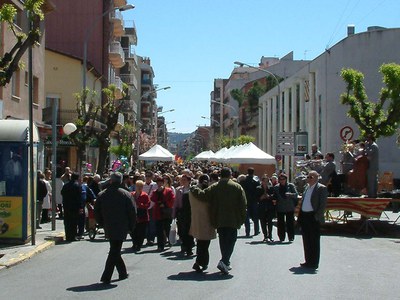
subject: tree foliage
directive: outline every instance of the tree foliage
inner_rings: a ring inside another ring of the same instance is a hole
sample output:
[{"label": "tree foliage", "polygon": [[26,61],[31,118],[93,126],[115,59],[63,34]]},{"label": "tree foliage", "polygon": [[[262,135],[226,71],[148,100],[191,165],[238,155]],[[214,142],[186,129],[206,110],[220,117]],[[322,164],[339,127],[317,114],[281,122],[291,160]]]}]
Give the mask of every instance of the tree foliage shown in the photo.
[{"label": "tree foliage", "polygon": [[8,84],[12,77],[13,73],[22,67],[21,58],[28,48],[38,43],[41,35],[40,28],[40,23],[44,18],[44,0],[25,0],[23,3],[25,12],[27,13],[31,26],[27,33],[22,32],[20,28],[14,23],[15,18],[17,14],[17,9],[11,4],[3,4],[0,8],[0,22],[4,22],[7,24],[8,28],[13,34],[16,40],[16,41],[9,51],[4,53],[4,54],[0,59],[0,86],[4,86]]},{"label": "tree foliage", "polygon": [[383,64],[380,68],[383,78],[383,82],[385,86],[381,89],[379,98],[376,102],[369,101],[363,84],[364,76],[361,72],[353,69],[342,69],[341,76],[347,85],[345,93],[341,95],[341,103],[350,106],[348,116],[354,119],[359,128],[362,137],[366,137],[367,135],[371,135],[377,138],[381,136],[391,136],[396,133],[400,119],[400,65],[393,63],[388,64]]},{"label": "tree foliage", "polygon": [[246,135],[242,135],[237,138],[234,138],[222,137],[221,142],[221,147],[230,147],[232,146],[246,144],[255,141],[255,137]]},{"label": "tree foliage", "polygon": [[76,106],[77,118],[73,121],[77,128],[76,130],[69,135],[69,139],[74,143],[77,148],[77,153],[78,159],[77,164],[77,168],[79,171],[81,165],[84,160],[85,147],[89,145],[92,139],[95,135],[95,125],[94,120],[97,120],[100,108],[96,103],[96,99],[97,95],[96,92],[86,89],[79,93],[74,94],[76,101]]},{"label": "tree foliage", "polygon": [[110,149],[110,153],[112,153],[119,157],[117,158],[125,157],[129,159],[131,156],[133,151],[134,135],[134,129],[132,125],[127,123],[126,122],[119,133],[118,131],[118,136],[119,144],[116,146],[111,146]]}]

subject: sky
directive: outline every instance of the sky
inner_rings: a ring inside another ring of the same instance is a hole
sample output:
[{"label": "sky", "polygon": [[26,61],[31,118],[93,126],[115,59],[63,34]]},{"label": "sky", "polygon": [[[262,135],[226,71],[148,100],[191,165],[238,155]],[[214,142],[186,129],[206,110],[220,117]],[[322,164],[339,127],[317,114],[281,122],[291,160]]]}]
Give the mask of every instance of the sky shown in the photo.
[{"label": "sky", "polygon": [[289,0],[285,1],[249,0],[128,0],[128,4],[135,4],[135,9],[122,13],[128,27],[130,19],[135,21],[138,43],[135,49],[137,55],[150,57],[155,76],[153,82],[160,88],[170,85],[171,89],[158,91],[157,103],[165,110],[176,109],[164,114],[168,130],[172,132],[190,133],[196,130],[197,126],[209,125],[209,121],[200,116],[210,117],[210,94],[213,89],[214,78],[228,78],[235,66],[233,62],[238,61],[257,66],[262,56],[280,58],[293,50],[295,60],[312,60],[347,36],[347,25],[354,24],[356,33],[367,31],[368,26],[381,26],[389,28],[400,27],[400,0],[337,0],[333,1],[315,0]]}]

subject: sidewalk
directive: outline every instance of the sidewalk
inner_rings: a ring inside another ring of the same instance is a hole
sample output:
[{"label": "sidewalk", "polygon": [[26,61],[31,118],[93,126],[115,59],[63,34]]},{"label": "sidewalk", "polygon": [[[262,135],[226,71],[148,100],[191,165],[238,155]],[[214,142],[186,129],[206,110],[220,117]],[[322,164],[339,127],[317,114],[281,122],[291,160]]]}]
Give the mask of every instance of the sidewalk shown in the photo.
[{"label": "sidewalk", "polygon": [[30,258],[35,255],[53,246],[57,243],[63,241],[65,236],[64,229],[63,220],[56,219],[56,230],[54,231],[51,230],[51,223],[41,224],[42,229],[38,229],[35,236],[36,238],[34,246],[31,241],[23,245],[4,244],[0,244],[0,271],[6,268],[11,267]]}]

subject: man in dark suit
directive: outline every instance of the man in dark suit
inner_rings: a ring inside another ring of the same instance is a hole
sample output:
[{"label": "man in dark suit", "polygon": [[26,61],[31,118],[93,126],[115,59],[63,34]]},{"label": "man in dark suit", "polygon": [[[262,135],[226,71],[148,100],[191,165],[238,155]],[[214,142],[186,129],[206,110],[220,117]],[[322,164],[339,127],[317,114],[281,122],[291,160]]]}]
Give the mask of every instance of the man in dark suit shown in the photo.
[{"label": "man in dark suit", "polygon": [[66,240],[70,242],[77,240],[77,230],[79,215],[80,212],[83,212],[83,208],[81,200],[81,187],[79,181],[79,174],[75,172],[72,173],[69,181],[64,184],[61,190],[61,194],[63,198],[64,220],[64,224],[65,230]]},{"label": "man in dark suit", "polygon": [[118,172],[111,174],[111,185],[105,190],[99,193],[95,205],[95,217],[98,224],[104,228],[106,237],[108,237],[110,245],[110,248],[104,271],[101,277],[101,282],[109,285],[115,266],[119,274],[119,280],[123,280],[129,277],[123,260],[121,256],[121,252],[122,244],[127,235],[128,231],[133,231],[136,218],[136,210],[133,203],[131,194],[127,191],[120,187],[122,182],[122,174]]},{"label": "man in dark suit", "polygon": [[307,177],[307,181],[308,185],[303,195],[303,199],[298,221],[300,225],[302,233],[305,262],[300,264],[303,267],[316,270],[319,266],[320,252],[320,225],[324,223],[324,214],[327,201],[327,196],[328,194],[327,187],[319,183],[318,182],[319,174],[315,171],[310,171]]}]

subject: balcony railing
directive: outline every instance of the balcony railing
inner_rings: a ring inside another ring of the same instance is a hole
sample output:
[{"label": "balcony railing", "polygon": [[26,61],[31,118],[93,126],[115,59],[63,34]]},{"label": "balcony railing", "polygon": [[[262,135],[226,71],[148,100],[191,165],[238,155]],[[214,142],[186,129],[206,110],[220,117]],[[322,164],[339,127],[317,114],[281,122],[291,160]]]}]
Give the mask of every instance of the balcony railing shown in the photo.
[{"label": "balcony railing", "polygon": [[120,74],[120,77],[123,82],[134,87],[136,91],[137,89],[138,91],[138,81],[135,75],[136,74]]},{"label": "balcony railing", "polygon": [[115,10],[110,13],[110,19],[113,24],[112,29],[113,27],[113,32],[114,36],[119,37],[123,36],[125,34],[124,27],[124,23],[123,19],[122,14],[119,10]]},{"label": "balcony railing", "polygon": [[[69,110],[65,109],[66,110],[58,110],[57,113],[57,124],[63,124],[63,125],[70,122],[74,122],[78,117],[78,115],[77,111],[73,109]],[[42,117],[44,123],[47,124],[52,124],[52,119],[53,121],[52,114],[52,107],[45,107],[47,108],[43,108],[43,112]]]},{"label": "balcony railing", "polygon": [[121,112],[131,112],[135,111],[136,104],[134,100],[120,100],[119,103],[119,108]]},{"label": "balcony railing", "polygon": [[123,88],[122,81],[119,76],[115,76],[110,78],[110,84],[116,85],[115,86],[116,88],[115,95],[114,95],[116,100],[122,99],[123,95],[122,96]]},{"label": "balcony railing", "polygon": [[127,20],[124,22],[125,26],[125,36],[128,36],[129,38],[130,43],[133,45],[137,45],[137,33],[135,23],[133,20]]},{"label": "balcony railing", "polygon": [[114,68],[120,68],[124,66],[125,64],[125,55],[120,43],[121,42],[116,41],[112,41],[109,48],[109,59]]}]

